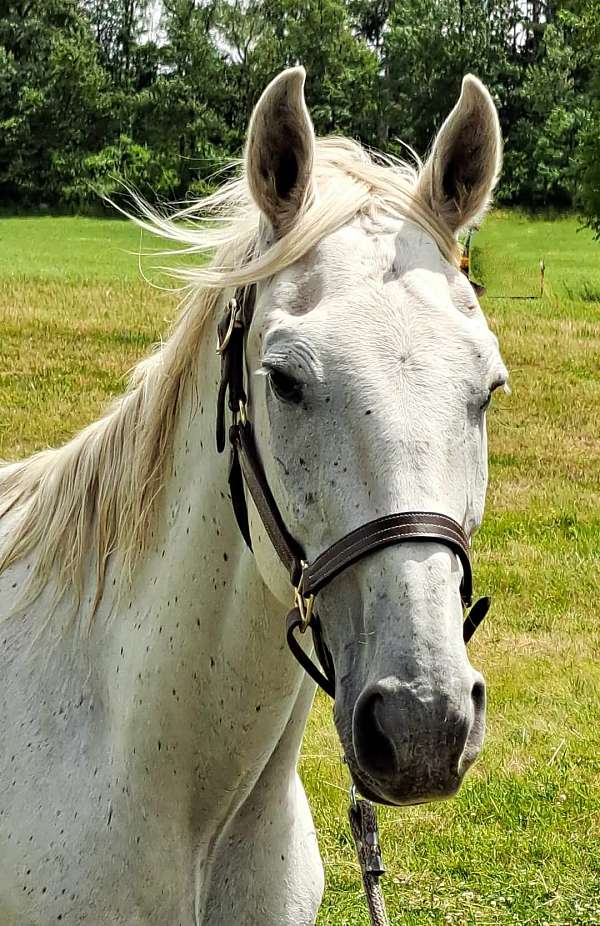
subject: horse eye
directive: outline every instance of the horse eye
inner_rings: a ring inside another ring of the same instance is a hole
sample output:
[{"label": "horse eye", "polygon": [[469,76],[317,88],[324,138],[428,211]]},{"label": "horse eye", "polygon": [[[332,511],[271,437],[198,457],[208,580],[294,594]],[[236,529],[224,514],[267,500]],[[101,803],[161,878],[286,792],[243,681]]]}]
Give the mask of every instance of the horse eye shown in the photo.
[{"label": "horse eye", "polygon": [[498,389],[502,388],[506,391],[510,391],[508,388],[506,378],[502,378],[494,382],[490,388],[486,399],[480,407],[481,411],[485,411],[490,405],[494,394]]},{"label": "horse eye", "polygon": [[295,404],[298,404],[302,399],[302,384],[288,374],[276,369],[270,369],[268,372],[268,377],[271,388],[276,397],[281,400]]}]

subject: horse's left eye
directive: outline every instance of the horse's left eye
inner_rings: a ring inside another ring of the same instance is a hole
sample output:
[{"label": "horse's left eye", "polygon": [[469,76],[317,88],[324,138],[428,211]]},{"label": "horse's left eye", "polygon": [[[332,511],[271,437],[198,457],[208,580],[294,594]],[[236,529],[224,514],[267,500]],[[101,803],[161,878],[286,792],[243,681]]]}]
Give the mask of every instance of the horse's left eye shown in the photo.
[{"label": "horse's left eye", "polygon": [[271,388],[276,397],[281,400],[295,404],[301,403],[303,393],[302,384],[287,373],[273,368],[268,370],[268,377]]}]

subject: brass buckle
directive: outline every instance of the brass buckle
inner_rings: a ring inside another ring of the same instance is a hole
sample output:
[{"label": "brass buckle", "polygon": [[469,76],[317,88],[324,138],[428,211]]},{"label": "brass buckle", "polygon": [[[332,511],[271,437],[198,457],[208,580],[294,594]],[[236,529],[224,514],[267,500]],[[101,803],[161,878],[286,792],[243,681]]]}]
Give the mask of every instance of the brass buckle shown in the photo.
[{"label": "brass buckle", "polygon": [[235,326],[239,321],[239,316],[241,307],[234,296],[228,304],[228,310],[231,314],[228,328],[222,341],[218,342],[217,353],[222,354],[226,349],[231,338]]},{"label": "brass buckle", "polygon": [[247,416],[246,405],[240,398],[239,403],[239,412],[235,413],[234,418],[234,423],[237,423],[238,414],[241,421],[242,425],[246,426],[247,422]]},{"label": "brass buckle", "polygon": [[302,588],[304,572],[308,565],[305,561],[302,561],[302,573],[298,584],[294,589],[294,603],[300,613],[301,623],[298,629],[300,633],[304,633],[310,625],[312,617],[314,604],[314,593],[307,597],[302,593]]}]

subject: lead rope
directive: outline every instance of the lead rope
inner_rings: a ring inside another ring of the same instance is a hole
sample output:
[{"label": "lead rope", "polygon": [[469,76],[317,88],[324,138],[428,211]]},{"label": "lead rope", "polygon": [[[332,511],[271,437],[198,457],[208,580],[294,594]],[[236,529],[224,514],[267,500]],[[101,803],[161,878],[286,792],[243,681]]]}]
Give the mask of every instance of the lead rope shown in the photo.
[{"label": "lead rope", "polygon": [[375,807],[370,801],[356,798],[356,790],[353,785],[350,792],[351,800],[348,815],[351,829],[361,870],[362,879],[372,926],[389,926],[385,903],[379,880],[385,871],[380,849],[378,827]]}]

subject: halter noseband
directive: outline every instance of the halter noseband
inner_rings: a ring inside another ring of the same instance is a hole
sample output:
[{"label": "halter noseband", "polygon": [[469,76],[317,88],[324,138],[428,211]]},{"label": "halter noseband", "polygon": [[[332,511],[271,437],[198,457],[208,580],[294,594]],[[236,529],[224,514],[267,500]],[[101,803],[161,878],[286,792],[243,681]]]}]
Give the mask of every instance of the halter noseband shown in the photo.
[{"label": "halter noseband", "polygon": [[[460,560],[463,573],[460,588],[461,601],[465,609],[471,605],[472,585],[469,540],[462,526],[447,515],[430,512],[414,511],[391,514],[373,520],[347,534],[324,551],[311,563],[306,562],[302,548],[287,530],[269,486],[258,455],[251,424],[246,417],[246,395],[244,389],[244,356],[245,340],[253,308],[254,289],[237,294],[229,303],[218,328],[221,375],[217,405],[217,450],[222,453],[225,448],[225,401],[227,397],[233,421],[229,431],[231,454],[229,481],[232,503],[237,522],[246,544],[252,550],[245,490],[249,491],[270,540],[280,559],[288,571],[293,588],[295,605],[287,617],[287,642],[293,654],[313,680],[331,697],[335,697],[335,674],[332,656],[324,642],[320,622],[314,607],[316,595],[337,576],[359,560],[379,549],[406,542],[434,542],[447,546]],[[463,640],[467,643],[489,610],[491,600],[485,596],[477,601],[463,622]],[[323,671],[313,662],[298,642],[294,631],[304,632],[311,627],[315,650]]]}]

